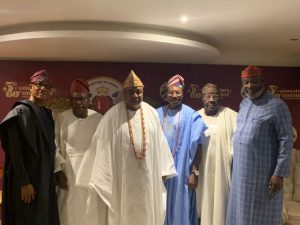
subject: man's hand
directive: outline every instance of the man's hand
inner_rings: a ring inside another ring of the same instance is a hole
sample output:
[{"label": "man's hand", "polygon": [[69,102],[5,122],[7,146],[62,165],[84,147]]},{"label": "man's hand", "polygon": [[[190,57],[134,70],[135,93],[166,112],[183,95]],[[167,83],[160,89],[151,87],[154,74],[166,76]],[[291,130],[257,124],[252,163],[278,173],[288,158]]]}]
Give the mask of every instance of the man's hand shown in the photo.
[{"label": "man's hand", "polygon": [[55,175],[57,185],[62,189],[67,190],[68,190],[68,180],[65,174],[61,169],[60,171],[56,172]]},{"label": "man's hand", "polygon": [[281,190],[283,186],[283,178],[279,176],[274,175],[270,178],[269,185],[269,192],[271,197],[272,197],[276,194],[275,193]]},{"label": "man's hand", "polygon": [[23,201],[25,203],[29,203],[35,199],[35,195],[37,195],[37,194],[34,189],[34,188],[31,184],[27,184],[29,185],[23,186],[21,188],[21,201]]},{"label": "man's hand", "polygon": [[193,173],[191,173],[190,177],[189,175],[188,184],[189,188],[194,189],[192,188],[197,188],[198,184],[198,177]]}]

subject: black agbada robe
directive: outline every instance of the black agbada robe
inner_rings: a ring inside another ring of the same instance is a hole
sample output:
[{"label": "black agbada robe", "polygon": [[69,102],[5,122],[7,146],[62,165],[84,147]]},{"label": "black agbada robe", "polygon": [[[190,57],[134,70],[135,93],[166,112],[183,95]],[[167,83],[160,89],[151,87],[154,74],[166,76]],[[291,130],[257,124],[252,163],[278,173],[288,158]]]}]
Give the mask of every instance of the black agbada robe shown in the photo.
[{"label": "black agbada robe", "polygon": [[[5,153],[4,173],[3,182],[3,198],[2,221],[2,225],[59,225],[59,221],[56,194],[55,190],[54,167],[55,148],[54,135],[54,124],[50,109],[37,106],[27,99],[16,103],[12,109],[0,124],[0,131],[1,143]],[[21,186],[32,184],[37,194],[31,203],[24,203],[21,199]]]}]

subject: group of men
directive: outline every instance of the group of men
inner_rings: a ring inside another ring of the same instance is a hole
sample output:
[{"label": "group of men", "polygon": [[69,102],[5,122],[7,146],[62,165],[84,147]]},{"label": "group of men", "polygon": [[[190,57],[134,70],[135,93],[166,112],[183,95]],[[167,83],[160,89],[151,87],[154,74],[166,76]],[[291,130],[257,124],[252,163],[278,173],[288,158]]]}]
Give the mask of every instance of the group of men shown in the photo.
[{"label": "group of men", "polygon": [[218,85],[207,83],[202,89],[203,109],[196,111],[182,103],[185,85],[183,76],[175,75],[167,81],[167,105],[161,107],[156,110],[143,101],[144,85],[138,76],[131,70],[123,85],[124,101],[115,105],[103,116],[88,108],[90,99],[89,86],[85,80],[77,79],[72,82],[70,89],[70,97],[72,108],[58,115],[54,122],[50,110],[42,105],[52,94],[52,82],[46,71],[39,71],[30,78],[30,98],[16,103],[0,125],[1,143],[5,153],[5,170],[3,184],[3,203],[2,224],[10,225],[163,225],[210,225],[279,225],[281,221],[282,195],[283,177],[288,176],[292,145],[292,129],[291,118],[288,108],[284,102],[268,93],[264,86],[264,78],[260,68],[249,66],[241,73],[243,99],[238,114],[229,108],[220,105],[221,96]]}]

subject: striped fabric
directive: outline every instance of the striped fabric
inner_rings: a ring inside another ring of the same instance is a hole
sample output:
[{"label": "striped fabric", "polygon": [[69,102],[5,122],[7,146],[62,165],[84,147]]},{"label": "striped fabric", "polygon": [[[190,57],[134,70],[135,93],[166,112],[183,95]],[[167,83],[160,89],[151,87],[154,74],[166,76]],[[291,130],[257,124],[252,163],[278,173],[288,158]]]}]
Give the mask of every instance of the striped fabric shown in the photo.
[{"label": "striped fabric", "polygon": [[39,71],[35,73],[33,73],[35,74],[31,76],[29,80],[30,80],[30,83],[40,83],[44,82],[46,83],[50,83],[49,75],[48,74],[45,70],[40,70],[42,71]]},{"label": "striped fabric", "polygon": [[178,75],[175,75],[169,79],[167,85],[168,87],[175,86],[180,87],[184,87],[184,79],[181,75],[177,74]]}]

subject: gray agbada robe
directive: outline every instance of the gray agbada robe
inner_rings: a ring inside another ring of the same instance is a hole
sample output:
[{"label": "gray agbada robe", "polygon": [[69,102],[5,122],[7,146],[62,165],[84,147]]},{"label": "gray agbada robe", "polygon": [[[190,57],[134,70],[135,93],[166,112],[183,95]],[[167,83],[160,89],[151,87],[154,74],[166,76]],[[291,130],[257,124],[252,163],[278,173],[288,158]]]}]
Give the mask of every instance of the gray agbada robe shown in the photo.
[{"label": "gray agbada robe", "polygon": [[[88,186],[92,187],[102,199],[108,207],[108,225],[161,225],[164,223],[165,203],[164,188],[162,178],[164,176],[171,177],[176,175],[173,158],[162,130],[155,109],[146,103],[142,102],[141,106],[144,114],[144,122],[146,138],[146,157],[140,162],[136,160],[130,140],[126,107],[123,101],[110,109],[103,117],[97,129],[96,134],[88,154],[86,154],[79,172],[77,184],[87,187]],[[136,111],[128,111],[132,128],[135,146],[138,152],[142,147],[142,135],[140,109]],[[91,163],[91,159],[94,159],[94,164]]]}]

